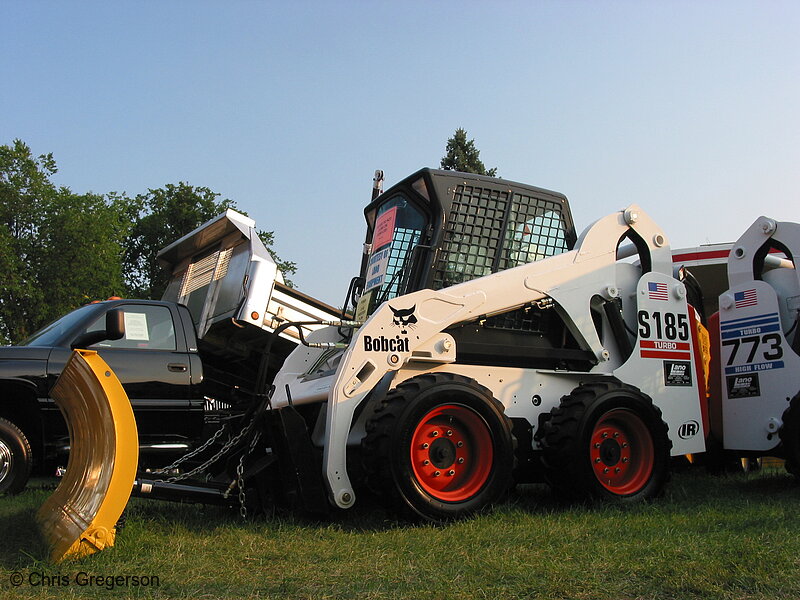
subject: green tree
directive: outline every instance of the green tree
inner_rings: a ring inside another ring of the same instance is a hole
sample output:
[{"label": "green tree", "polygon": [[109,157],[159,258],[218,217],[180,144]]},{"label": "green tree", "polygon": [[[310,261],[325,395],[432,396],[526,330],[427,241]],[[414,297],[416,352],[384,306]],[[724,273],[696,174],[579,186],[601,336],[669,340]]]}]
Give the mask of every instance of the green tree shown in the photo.
[{"label": "green tree", "polygon": [[[151,189],[145,194],[138,195],[135,200],[135,206],[138,213],[127,242],[127,249],[123,264],[129,295],[142,298],[160,298],[165,290],[170,274],[155,260],[158,251],[229,208],[236,208],[235,202],[227,199],[219,199],[220,195],[205,187],[196,187],[180,181],[177,185],[168,184],[162,188]],[[259,235],[286,277],[296,271],[296,264],[279,259],[273,250],[274,232],[259,231]]]},{"label": "green tree", "polygon": [[54,200],[51,209],[44,214],[40,233],[41,257],[36,269],[36,275],[41,282],[59,281],[59,285],[50,288],[47,293],[50,317],[54,318],[90,301],[124,295],[125,288],[122,270],[122,258],[126,239],[131,226],[129,215],[131,201],[125,197],[110,197],[89,193],[81,195],[66,192],[58,195]]},{"label": "green tree", "polygon": [[19,342],[45,324],[91,299],[103,298],[123,291],[121,272],[122,241],[127,230],[125,219],[119,216],[120,206],[108,205],[103,197],[92,194],[75,195],[67,187],[56,188],[50,177],[58,171],[51,153],[34,157],[29,147],[19,139],[12,144],[0,146],[0,273],[0,342]]},{"label": "green tree", "polygon": [[452,170],[496,177],[497,169],[496,167],[487,170],[484,164],[479,157],[480,153],[477,149],[475,145],[474,139],[468,141],[466,129],[458,128],[452,137],[448,139],[446,147],[446,155],[441,159],[440,168],[447,170]]}]

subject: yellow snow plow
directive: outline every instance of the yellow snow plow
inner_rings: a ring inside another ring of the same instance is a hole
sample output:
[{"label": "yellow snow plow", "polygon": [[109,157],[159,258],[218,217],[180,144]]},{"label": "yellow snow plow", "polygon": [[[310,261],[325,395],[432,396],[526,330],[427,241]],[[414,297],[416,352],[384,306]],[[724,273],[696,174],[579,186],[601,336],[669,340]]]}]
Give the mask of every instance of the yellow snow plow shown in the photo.
[{"label": "yellow snow plow", "polygon": [[130,402],[118,379],[95,351],[75,350],[51,393],[68,423],[70,439],[70,454],[66,473],[59,486],[38,511],[37,518],[40,528],[51,549],[51,560],[58,562],[66,558],[88,555],[114,544],[117,523],[128,501],[136,475],[138,456],[138,438],[136,424]]}]

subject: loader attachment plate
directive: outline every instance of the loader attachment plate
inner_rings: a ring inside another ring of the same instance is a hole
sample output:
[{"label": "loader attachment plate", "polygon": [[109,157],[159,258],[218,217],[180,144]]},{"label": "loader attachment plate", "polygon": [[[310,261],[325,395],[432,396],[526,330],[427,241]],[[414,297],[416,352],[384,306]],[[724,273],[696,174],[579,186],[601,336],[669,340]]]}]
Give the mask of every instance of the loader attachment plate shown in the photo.
[{"label": "loader attachment plate", "polygon": [[130,402],[118,379],[96,352],[85,350],[75,350],[52,390],[52,395],[63,414],[68,426],[70,439],[70,453],[66,473],[57,489],[45,502],[37,513],[37,522],[51,550],[51,559],[56,563],[66,558],[88,555],[113,545],[116,531],[115,526],[128,501],[136,475],[138,456],[138,434]]}]

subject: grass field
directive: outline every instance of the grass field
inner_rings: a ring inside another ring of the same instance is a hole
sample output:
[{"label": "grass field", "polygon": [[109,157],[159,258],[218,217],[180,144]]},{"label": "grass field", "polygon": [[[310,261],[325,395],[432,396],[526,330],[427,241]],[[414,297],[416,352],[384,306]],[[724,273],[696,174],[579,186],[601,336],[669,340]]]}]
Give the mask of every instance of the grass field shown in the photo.
[{"label": "grass field", "polygon": [[[46,551],[36,532],[33,514],[51,491],[40,486],[14,498],[0,498],[0,598],[146,597],[161,598],[349,598],[470,599],[474,598],[667,599],[729,598],[734,599],[797,599],[800,593],[800,486],[778,467],[754,473],[712,478],[700,470],[675,474],[663,498],[643,506],[563,506],[542,486],[524,486],[491,513],[443,527],[412,526],[394,521],[380,508],[369,503],[318,524],[286,516],[245,523],[236,514],[214,508],[134,500],[129,507],[127,524],[113,549],[76,561],[55,566],[45,561]],[[97,576],[129,576],[127,586],[98,582]],[[24,582],[16,588],[11,584],[14,576]]]}]

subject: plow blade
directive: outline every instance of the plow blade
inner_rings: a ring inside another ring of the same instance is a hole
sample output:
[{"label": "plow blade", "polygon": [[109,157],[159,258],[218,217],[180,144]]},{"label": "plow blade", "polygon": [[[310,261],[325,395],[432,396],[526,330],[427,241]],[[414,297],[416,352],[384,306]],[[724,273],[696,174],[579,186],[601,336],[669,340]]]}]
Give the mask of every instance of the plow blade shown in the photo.
[{"label": "plow blade", "polygon": [[135,480],[138,458],[138,434],[131,405],[119,381],[105,362],[94,351],[75,350],[51,393],[67,421],[70,438],[70,453],[66,473],[57,489],[45,502],[37,513],[38,524],[51,550],[51,560],[58,562],[66,558],[88,555],[113,545],[116,531],[115,526],[127,503]]}]

